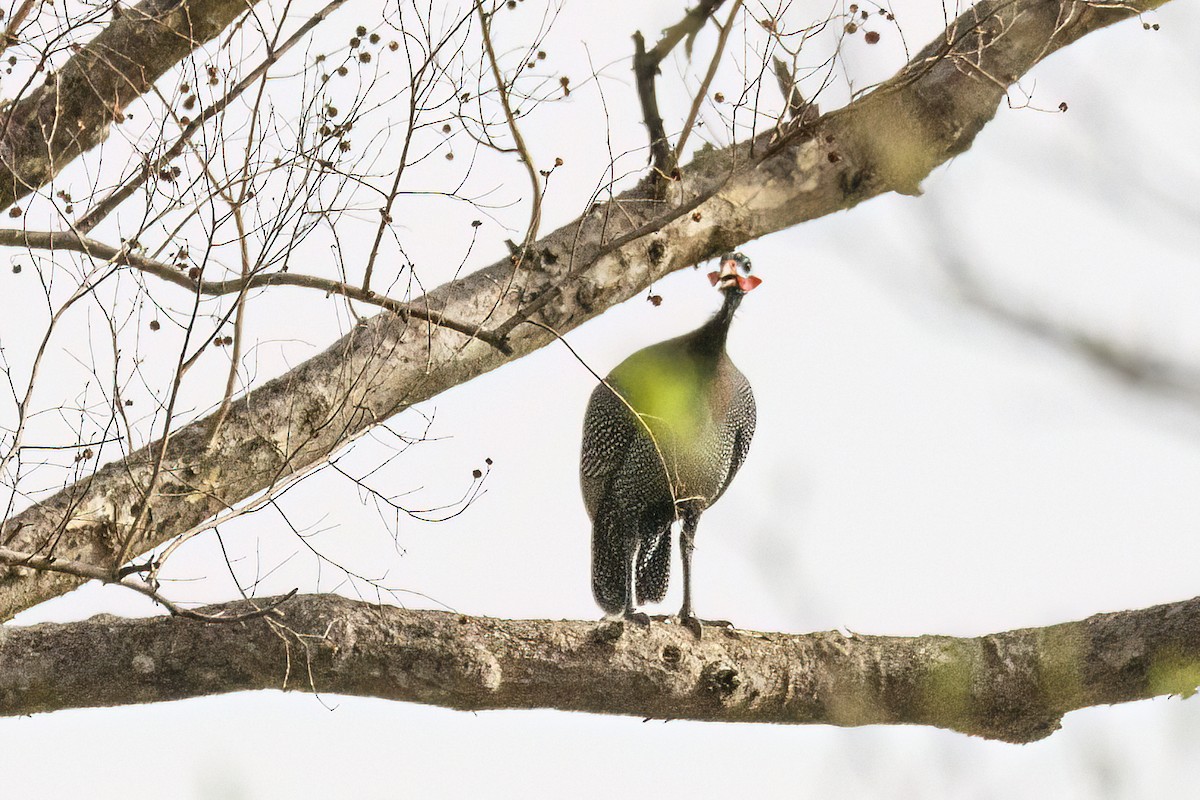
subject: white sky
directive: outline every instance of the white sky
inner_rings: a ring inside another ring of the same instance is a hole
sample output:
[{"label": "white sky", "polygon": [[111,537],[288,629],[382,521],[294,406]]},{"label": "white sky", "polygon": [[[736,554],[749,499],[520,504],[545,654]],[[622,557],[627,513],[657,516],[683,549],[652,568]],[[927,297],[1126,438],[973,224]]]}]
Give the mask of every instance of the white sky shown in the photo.
[{"label": "white sky", "polygon": [[[1191,363],[1200,363],[1200,206],[1197,202],[1200,72],[1189,49],[1200,18],[1194,6],[1176,2],[1157,15],[1158,33],[1131,21],[1089,37],[1041,65],[1022,84],[1041,108],[1069,102],[1067,114],[1002,108],[971,150],[927,179],[923,198],[889,196],[745,246],[765,284],[743,303],[728,348],[756,389],[760,423],[748,462],[722,502],[703,517],[695,560],[696,611],[750,628],[799,632],[840,627],[864,633],[974,635],[1182,599],[1200,594],[1200,405],[1151,397],[955,302],[930,243],[942,237],[1007,301]],[[1073,713],[1048,741],[1017,747],[914,727],[854,729],[651,722],[544,711],[469,713],[359,699],[262,692],[134,708],[74,711],[0,721],[0,764],[7,796],[117,798],[140,790],[182,798],[299,797],[773,796],[951,798],[1185,796],[1200,778],[1200,703],[1165,699]],[[330,473],[314,477],[288,508],[303,524],[331,528],[317,541],[338,560],[460,611],[501,617],[590,618],[598,616],[588,584],[588,524],[577,486],[578,433],[591,379],[563,348],[553,346],[424,404],[443,440],[420,445],[380,476],[392,491],[423,485],[422,500],[454,497],[486,456],[496,462],[485,494],[460,517],[438,525],[400,524],[399,555],[375,512]],[[570,334],[572,345],[601,373],[636,348],[697,326],[719,303],[703,276],[687,270],[657,284],[661,308],[636,298]],[[582,96],[528,133],[536,159],[567,161],[552,187],[546,230],[573,217],[603,169],[603,116]],[[631,30],[653,31],[678,15],[679,3],[656,3],[653,12],[630,0],[607,4],[603,19],[576,1],[561,15],[552,56],[582,76],[585,36],[598,63],[629,53]],[[259,514],[225,531],[250,575],[257,552],[270,567],[298,549],[279,522]],[[20,616],[22,623],[145,609],[123,593],[89,587]],[[337,581],[300,555],[272,575],[260,591],[330,589]],[[630,86],[612,80],[604,88],[622,144],[639,148],[644,137]],[[224,574],[213,542],[195,543],[176,577]],[[228,579],[170,586],[173,596],[205,602],[233,597]],[[941,12],[904,28],[914,50],[936,29]],[[490,226],[479,263],[496,258],[506,231]],[[286,356],[294,363],[328,344],[325,338]],[[347,459],[365,466],[378,452],[367,444]],[[407,412],[392,425],[415,432],[421,420]],[[678,571],[665,610],[679,603]],[[504,218],[519,228],[520,207]]]}]

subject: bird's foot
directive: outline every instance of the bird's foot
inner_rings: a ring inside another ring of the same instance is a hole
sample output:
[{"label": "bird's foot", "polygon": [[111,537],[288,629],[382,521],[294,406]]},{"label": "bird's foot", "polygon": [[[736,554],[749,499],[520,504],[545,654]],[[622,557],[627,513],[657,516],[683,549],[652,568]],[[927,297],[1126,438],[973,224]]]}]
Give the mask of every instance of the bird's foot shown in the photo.
[{"label": "bird's foot", "polygon": [[650,618],[647,614],[629,609],[623,612],[607,614],[600,620],[600,624],[594,633],[594,637],[597,642],[611,644],[622,638],[630,623],[640,627],[648,629],[650,625]]},{"label": "bird's foot", "polygon": [[681,613],[677,618],[677,624],[689,630],[698,640],[702,638],[702,633],[705,626],[724,628],[733,628],[732,622],[725,620],[702,620],[693,614],[687,614]]},{"label": "bird's foot", "polygon": [[647,613],[631,610],[626,610],[621,618],[625,621],[633,623],[643,627],[649,627],[652,618]]}]

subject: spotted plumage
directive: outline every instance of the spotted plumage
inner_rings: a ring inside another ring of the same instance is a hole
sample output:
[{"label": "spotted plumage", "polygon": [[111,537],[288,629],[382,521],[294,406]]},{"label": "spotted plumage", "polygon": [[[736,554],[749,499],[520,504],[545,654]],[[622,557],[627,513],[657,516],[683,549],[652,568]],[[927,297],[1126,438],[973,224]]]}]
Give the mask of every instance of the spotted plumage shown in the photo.
[{"label": "spotted plumage", "polygon": [[749,274],[750,260],[737,253],[723,257],[720,271],[709,276],[725,297],[721,308],[713,318],[693,332],[642,349],[623,361],[593,392],[585,415],[581,459],[581,479],[585,504],[593,523],[592,550],[592,586],[595,599],[608,615],[641,618],[634,604],[662,601],[668,588],[671,554],[671,526],[679,518],[683,523],[680,539],[685,597],[679,618],[698,632],[700,626],[692,611],[690,577],[692,544],[700,515],[722,495],[745,459],[755,427],[756,411],[751,386],[724,350],[730,322],[744,295],[760,282]]}]

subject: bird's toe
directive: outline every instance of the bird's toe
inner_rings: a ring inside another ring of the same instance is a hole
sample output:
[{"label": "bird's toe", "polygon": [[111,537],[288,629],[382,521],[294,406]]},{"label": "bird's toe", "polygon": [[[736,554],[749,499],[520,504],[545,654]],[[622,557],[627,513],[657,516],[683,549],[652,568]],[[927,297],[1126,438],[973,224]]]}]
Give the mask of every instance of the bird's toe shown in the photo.
[{"label": "bird's toe", "polygon": [[698,641],[702,638],[703,624],[699,618],[693,615],[689,614],[687,615],[680,615],[678,619],[678,624],[692,632],[692,633]]}]

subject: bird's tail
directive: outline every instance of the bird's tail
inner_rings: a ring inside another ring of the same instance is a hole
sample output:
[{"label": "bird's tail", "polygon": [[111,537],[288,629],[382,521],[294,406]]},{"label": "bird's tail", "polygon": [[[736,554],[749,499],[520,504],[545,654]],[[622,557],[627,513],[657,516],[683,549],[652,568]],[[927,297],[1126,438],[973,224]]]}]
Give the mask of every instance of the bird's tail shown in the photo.
[{"label": "bird's tail", "polygon": [[594,523],[592,544],[592,590],[597,604],[608,614],[618,614],[625,611],[632,575],[633,562],[632,541],[622,535],[619,526],[612,524],[612,520],[600,517]]},{"label": "bird's tail", "polygon": [[671,531],[669,524],[655,532],[650,532],[643,540],[643,548],[639,551],[636,578],[636,592],[638,605],[648,602],[658,603],[663,600],[668,589],[671,552]]}]

